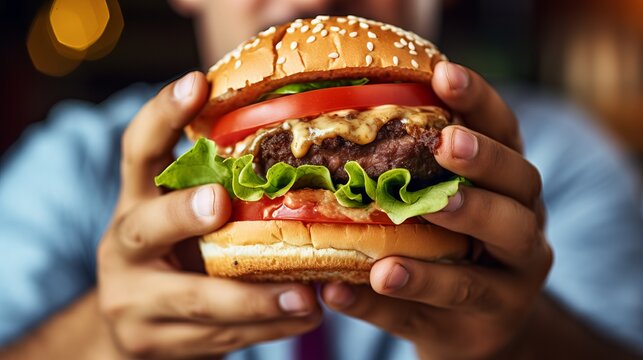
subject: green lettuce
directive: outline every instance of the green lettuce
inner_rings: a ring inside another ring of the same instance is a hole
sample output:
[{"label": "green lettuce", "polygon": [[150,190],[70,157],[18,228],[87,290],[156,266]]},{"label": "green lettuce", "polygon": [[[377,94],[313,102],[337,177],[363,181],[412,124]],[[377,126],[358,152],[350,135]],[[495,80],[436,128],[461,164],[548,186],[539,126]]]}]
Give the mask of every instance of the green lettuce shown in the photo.
[{"label": "green lettuce", "polygon": [[363,85],[370,81],[366,78],[359,79],[347,79],[329,80],[312,82],[289,84],[267,93],[264,94],[257,100],[260,101],[279,96],[295,94],[314,90],[335,87]]},{"label": "green lettuce", "polygon": [[348,161],[344,167],[350,179],[344,184],[333,184],[328,167],[313,165],[303,165],[296,168],[281,162],[269,168],[265,178],[255,172],[253,166],[253,155],[249,154],[238,158],[222,158],[216,154],[216,145],[210,140],[201,137],[191,149],[181,156],[155,178],[156,185],[174,189],[179,189],[212,183],[218,183],[224,186],[231,197],[247,201],[258,201],[264,196],[272,199],[283,195],[291,189],[306,188],[323,189],[333,191],[339,203],[346,207],[363,207],[373,202],[389,216],[393,223],[400,224],[409,218],[427,213],[439,211],[446,206],[449,197],[456,193],[460,184],[466,182],[465,178],[459,177],[415,191],[408,191],[411,175],[407,169],[393,169],[385,172],[375,180],[369,177],[365,170],[356,162]]}]

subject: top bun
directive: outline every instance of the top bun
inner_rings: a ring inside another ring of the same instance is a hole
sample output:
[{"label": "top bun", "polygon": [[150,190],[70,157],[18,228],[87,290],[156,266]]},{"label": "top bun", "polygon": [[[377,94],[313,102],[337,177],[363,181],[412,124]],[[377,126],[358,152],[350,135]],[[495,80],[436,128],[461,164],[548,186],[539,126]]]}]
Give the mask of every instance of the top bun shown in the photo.
[{"label": "top bun", "polygon": [[283,25],[271,27],[239,45],[210,68],[207,77],[212,86],[209,102],[198,118],[187,127],[186,131],[193,140],[202,136],[209,137],[212,120],[240,107],[253,103],[260,95],[291,83],[346,78],[368,77],[372,81],[400,81],[430,83],[435,64],[445,58],[434,45],[416,34],[391,25],[354,16],[334,17],[320,15],[313,19],[299,19]]}]

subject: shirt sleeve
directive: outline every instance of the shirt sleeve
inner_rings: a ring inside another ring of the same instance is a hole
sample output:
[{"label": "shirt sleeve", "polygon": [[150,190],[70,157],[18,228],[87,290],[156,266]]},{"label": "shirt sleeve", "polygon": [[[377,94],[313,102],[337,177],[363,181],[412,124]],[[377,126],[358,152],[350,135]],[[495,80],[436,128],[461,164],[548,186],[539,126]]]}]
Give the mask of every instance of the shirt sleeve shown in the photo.
[{"label": "shirt sleeve", "polygon": [[95,251],[112,211],[118,191],[118,164],[121,134],[125,125],[144,101],[131,100],[131,92],[99,106],[71,100],[55,107],[46,121],[30,128],[8,152],[0,165],[0,347],[14,341],[72,302],[95,285]]},{"label": "shirt sleeve", "polygon": [[571,107],[551,100],[542,100],[517,109],[526,141],[526,155],[540,170],[543,180],[543,194],[548,212],[546,234],[553,248],[555,260],[546,285],[547,291],[565,307],[582,318],[596,330],[621,342],[643,351],[643,220],[641,214],[641,195],[637,177],[624,156],[616,149],[605,135],[599,132],[588,117]]}]

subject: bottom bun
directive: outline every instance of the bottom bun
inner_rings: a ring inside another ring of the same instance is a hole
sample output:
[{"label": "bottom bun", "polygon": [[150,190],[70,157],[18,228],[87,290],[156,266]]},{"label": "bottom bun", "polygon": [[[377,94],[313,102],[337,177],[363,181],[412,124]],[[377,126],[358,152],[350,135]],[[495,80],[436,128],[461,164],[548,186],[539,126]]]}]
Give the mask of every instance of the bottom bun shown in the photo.
[{"label": "bottom bun", "polygon": [[394,226],[359,224],[304,223],[296,221],[272,221],[248,221],[232,222],[215,232],[202,237],[200,247],[207,271],[211,276],[237,278],[245,280],[282,282],[289,281],[342,281],[358,284],[368,284],[370,269],[373,263],[382,258],[395,255],[415,258],[426,261],[452,262],[465,258],[469,251],[469,240],[464,236],[431,224],[405,224]]}]

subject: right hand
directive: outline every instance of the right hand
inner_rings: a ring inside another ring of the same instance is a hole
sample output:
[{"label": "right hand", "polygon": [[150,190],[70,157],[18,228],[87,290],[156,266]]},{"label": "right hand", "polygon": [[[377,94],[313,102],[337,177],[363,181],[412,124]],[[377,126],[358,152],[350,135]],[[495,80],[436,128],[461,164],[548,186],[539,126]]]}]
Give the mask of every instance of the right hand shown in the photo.
[{"label": "right hand", "polygon": [[153,177],[173,160],[172,150],[181,135],[182,128],[195,117],[207,101],[208,85],[203,73],[193,72],[166,87],[139,112],[123,136],[121,169],[122,185],[118,203],[112,221],[101,242],[98,253],[98,286],[101,311],[108,323],[120,348],[129,356],[140,358],[180,358],[222,354],[260,342],[296,335],[310,330],[320,323],[322,315],[313,288],[300,284],[254,284],[184,272],[169,260],[174,245],[184,239],[211,232],[223,225],[230,216],[230,200],[224,188],[218,185],[208,185],[164,194],[154,186]]}]

